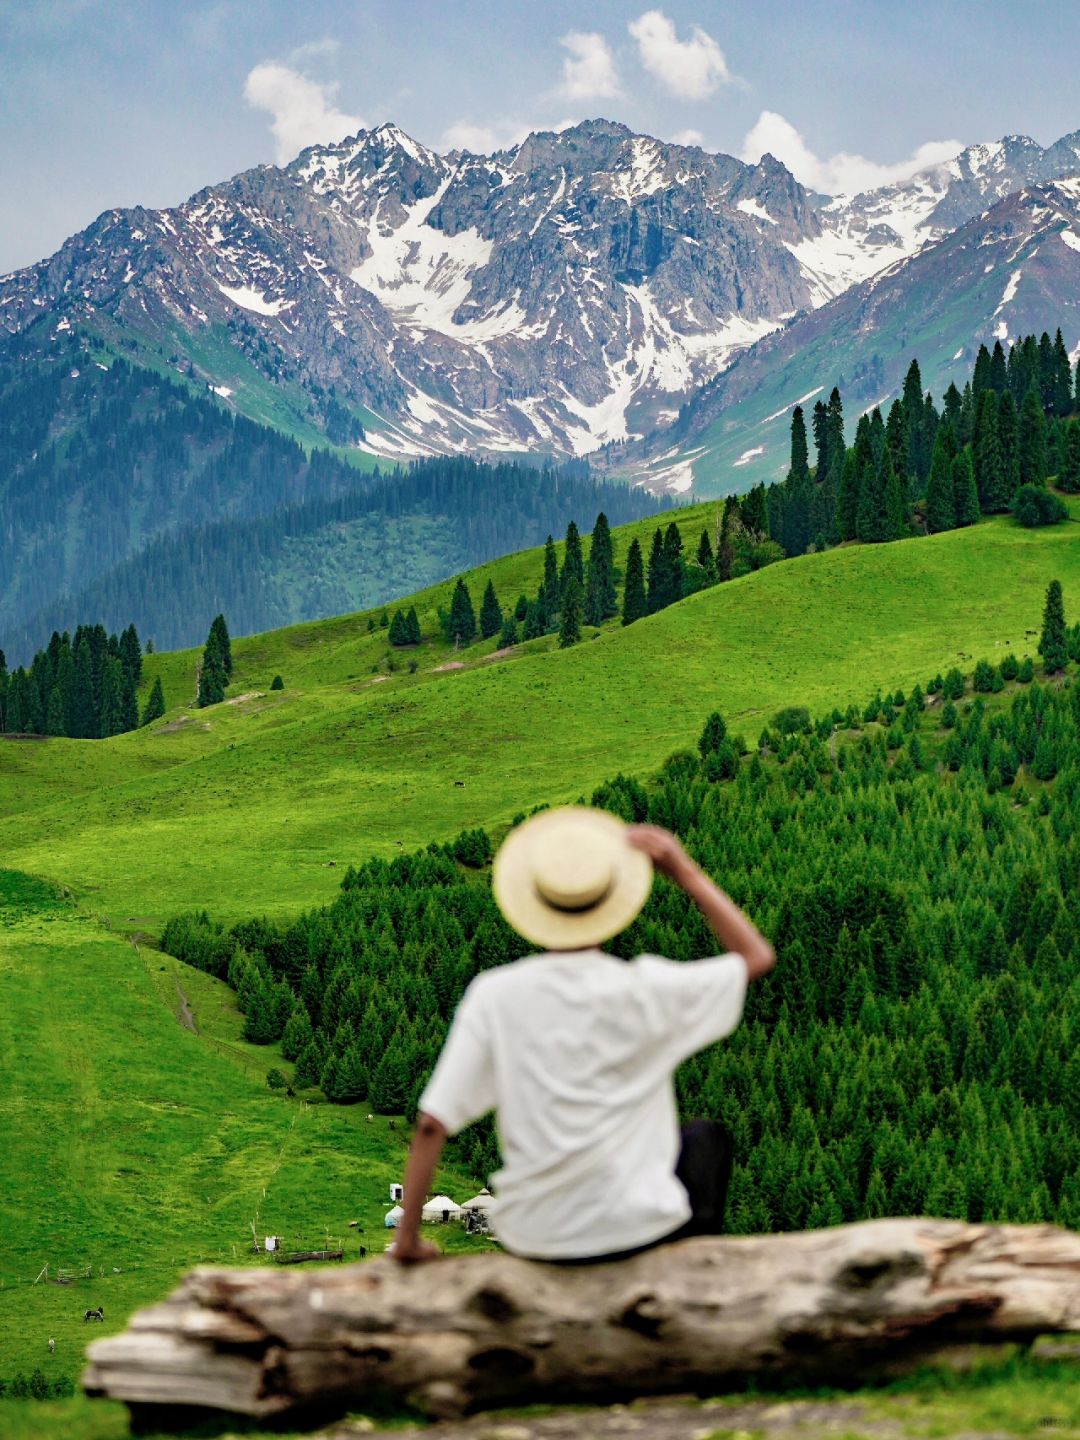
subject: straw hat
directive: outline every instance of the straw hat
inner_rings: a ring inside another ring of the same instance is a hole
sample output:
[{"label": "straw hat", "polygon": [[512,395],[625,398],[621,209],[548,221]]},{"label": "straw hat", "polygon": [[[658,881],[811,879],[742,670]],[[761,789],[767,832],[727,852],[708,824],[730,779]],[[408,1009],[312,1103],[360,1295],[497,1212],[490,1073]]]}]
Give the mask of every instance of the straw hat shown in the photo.
[{"label": "straw hat", "polygon": [[651,859],[627,841],[625,823],[608,813],[582,807],[564,807],[541,812],[510,832],[494,860],[493,889],[496,901],[511,926],[532,943],[553,950],[585,949],[599,944],[621,931],[634,919],[647,899],[652,883]]}]

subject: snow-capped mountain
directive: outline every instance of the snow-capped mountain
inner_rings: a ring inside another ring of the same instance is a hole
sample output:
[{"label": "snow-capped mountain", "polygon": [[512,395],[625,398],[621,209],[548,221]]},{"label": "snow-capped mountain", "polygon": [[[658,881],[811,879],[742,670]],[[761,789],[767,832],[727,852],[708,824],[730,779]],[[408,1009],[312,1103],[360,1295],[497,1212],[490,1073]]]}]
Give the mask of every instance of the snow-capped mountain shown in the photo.
[{"label": "snow-capped mountain", "polygon": [[582,453],[650,433],[674,419],[684,401],[756,341],[949,233],[1001,197],[1034,180],[1080,173],[1080,135],[1045,150],[1020,136],[972,149],[908,182],[848,199],[813,196],[771,155],[755,165],[634,134],[624,126],[592,120],[561,132],[533,134],[513,149],[488,156],[434,153],[389,124],[334,145],[312,147],[286,167],[262,166],[204,190],[173,210],[110,210],[45,261],[0,280],[0,329],[48,336],[73,325],[97,333],[114,346],[201,378],[241,411],[355,442],[372,455],[394,458],[441,451]]},{"label": "snow-capped mountain", "polygon": [[826,198],[817,209],[822,234],[805,238],[793,250],[811,284],[814,306],[825,303],[851,286],[947,235],[999,200],[1029,185],[1080,174],[1080,134],[1079,130],[1044,149],[1029,137],[1013,134],[995,142],[970,146],[952,159],[920,171],[906,181],[846,197]]},{"label": "snow-capped mountain", "polygon": [[978,347],[1060,327],[1075,360],[1080,351],[1080,177],[1022,188],[960,226],[755,345],[686,404],[677,422],[613,457],[626,473],[657,486],[723,494],[784,476],[788,465],[790,414],[795,404],[809,406],[837,385],[841,388],[850,433],[856,417],[876,406],[886,407],[899,393],[910,358],[918,357],[924,385],[938,398],[952,381],[961,389],[970,376]]}]

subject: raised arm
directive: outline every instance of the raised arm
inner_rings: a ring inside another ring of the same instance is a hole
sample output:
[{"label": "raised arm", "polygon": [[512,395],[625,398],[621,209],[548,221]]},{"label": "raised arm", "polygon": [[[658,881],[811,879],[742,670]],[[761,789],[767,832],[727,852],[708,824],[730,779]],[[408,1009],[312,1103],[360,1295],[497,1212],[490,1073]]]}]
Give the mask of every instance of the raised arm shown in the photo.
[{"label": "raised arm", "polygon": [[749,980],[756,979],[771,970],[775,963],[775,954],[772,946],[735,904],[691,858],[674,835],[658,826],[638,825],[628,830],[628,841],[649,856],[655,868],[682,888],[696,904],[725,949],[741,955],[746,962]]}]

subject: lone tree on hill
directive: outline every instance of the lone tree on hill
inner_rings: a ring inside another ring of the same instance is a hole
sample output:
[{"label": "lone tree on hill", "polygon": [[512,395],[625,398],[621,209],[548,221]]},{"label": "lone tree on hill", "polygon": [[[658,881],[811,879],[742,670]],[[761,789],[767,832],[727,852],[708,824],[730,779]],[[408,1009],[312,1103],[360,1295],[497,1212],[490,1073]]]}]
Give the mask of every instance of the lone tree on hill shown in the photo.
[{"label": "lone tree on hill", "polygon": [[219,613],[212,622],[210,634],[217,637],[222,663],[226,677],[231,677],[233,670],[233,662],[230,637],[224,615]]},{"label": "lone tree on hill", "polygon": [[477,631],[476,617],[469,590],[463,578],[459,577],[457,581],[453,595],[450,614],[450,635],[454,642],[456,648],[469,644],[475,638]]},{"label": "lone tree on hill", "polygon": [[1044,608],[1042,628],[1038,649],[1043,658],[1044,672],[1050,674],[1064,670],[1068,662],[1068,639],[1065,620],[1061,582],[1055,579],[1048,586]]},{"label": "lone tree on hill", "polygon": [[645,616],[648,612],[641,547],[636,537],[631,543],[628,551],[622,613],[622,624],[626,626]]},{"label": "lone tree on hill", "polygon": [[204,650],[198,683],[197,704],[199,708],[205,708],[223,701],[228,680],[220,645],[219,633],[212,626]]},{"label": "lone tree on hill", "polygon": [[480,633],[485,640],[499,633],[503,622],[503,615],[494,589],[493,582],[489,578],[483,597],[480,615]]}]

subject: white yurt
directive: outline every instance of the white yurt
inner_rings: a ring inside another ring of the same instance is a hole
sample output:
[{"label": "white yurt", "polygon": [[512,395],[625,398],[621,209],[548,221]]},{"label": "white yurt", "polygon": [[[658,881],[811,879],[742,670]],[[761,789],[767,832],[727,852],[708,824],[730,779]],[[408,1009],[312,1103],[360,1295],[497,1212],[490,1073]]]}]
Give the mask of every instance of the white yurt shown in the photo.
[{"label": "white yurt", "polygon": [[495,1198],[488,1189],[484,1188],[475,1197],[462,1203],[462,1211],[476,1211],[487,1214],[495,1202]]},{"label": "white yurt", "polygon": [[422,1221],[430,1223],[461,1220],[464,1212],[460,1206],[447,1196],[439,1194],[427,1201],[422,1210]]},{"label": "white yurt", "polygon": [[384,1218],[384,1227],[388,1228],[397,1229],[404,1214],[404,1208],[400,1205],[395,1205],[391,1210],[387,1212]]}]

